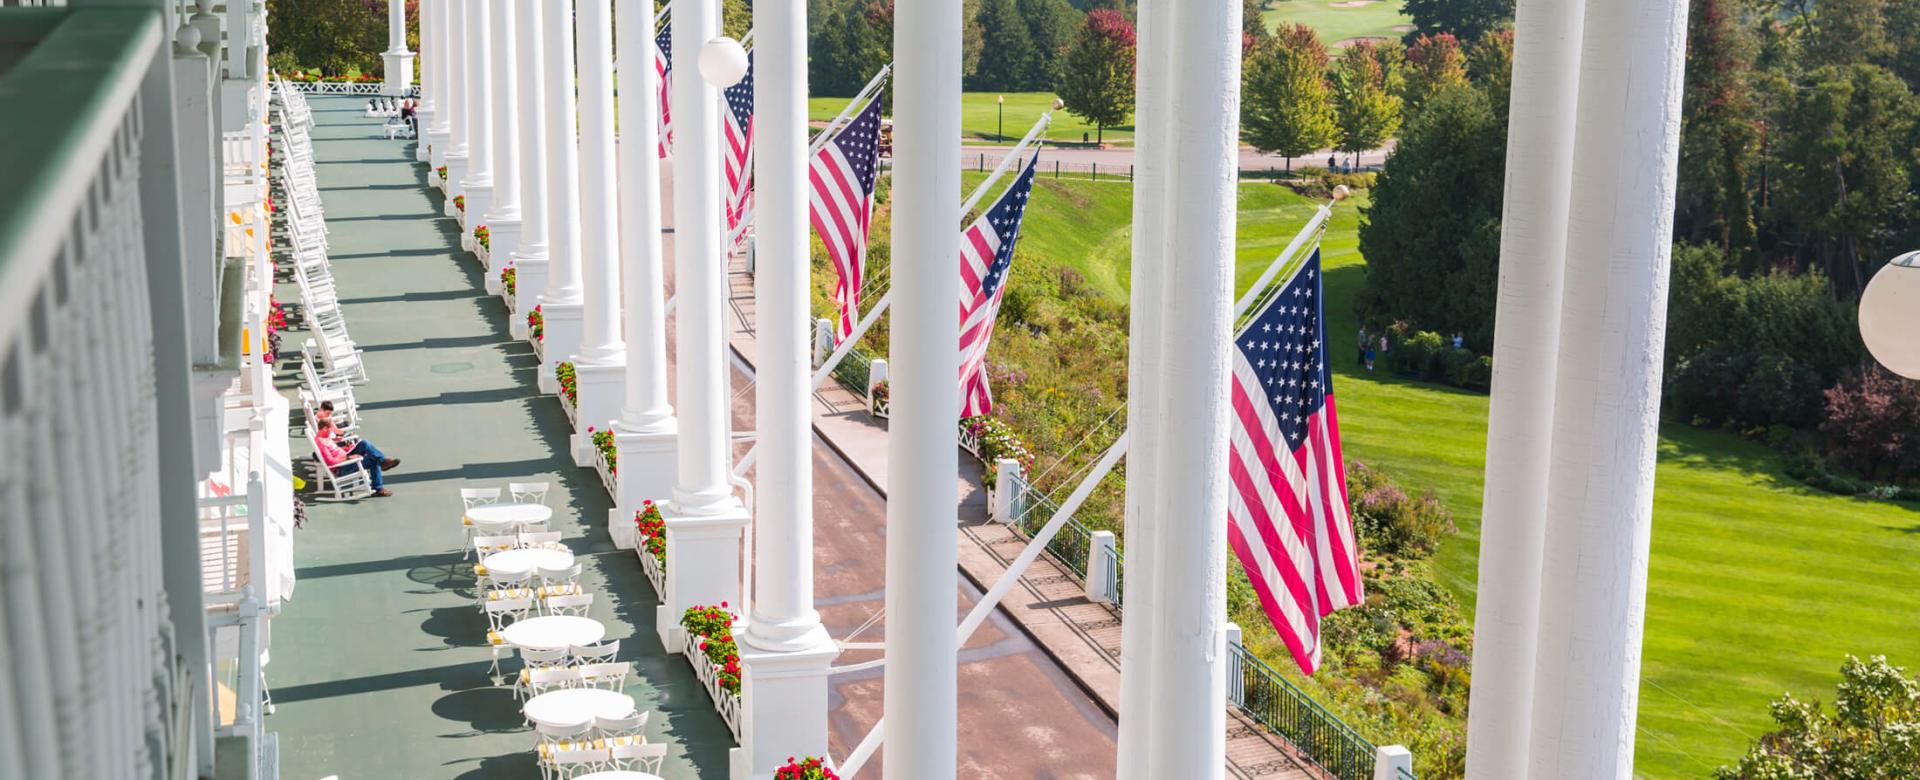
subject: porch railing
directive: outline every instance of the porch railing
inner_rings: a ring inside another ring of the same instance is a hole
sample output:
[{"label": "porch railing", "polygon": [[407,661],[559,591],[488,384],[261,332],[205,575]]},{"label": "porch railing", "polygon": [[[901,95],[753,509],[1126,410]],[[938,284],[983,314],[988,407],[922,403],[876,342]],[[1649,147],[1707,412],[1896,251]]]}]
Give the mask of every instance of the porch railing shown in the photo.
[{"label": "porch railing", "polygon": [[[1239,644],[1229,644],[1228,698],[1230,702],[1299,749],[1306,757],[1331,774],[1344,780],[1370,780],[1375,773],[1376,746]],[[1418,780],[1407,774],[1404,780]]]}]

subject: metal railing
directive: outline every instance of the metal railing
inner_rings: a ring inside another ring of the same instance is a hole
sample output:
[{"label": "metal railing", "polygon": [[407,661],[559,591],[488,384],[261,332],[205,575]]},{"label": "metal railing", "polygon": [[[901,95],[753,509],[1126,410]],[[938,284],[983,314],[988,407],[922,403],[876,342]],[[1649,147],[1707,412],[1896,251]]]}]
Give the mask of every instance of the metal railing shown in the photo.
[{"label": "metal railing", "polygon": [[844,385],[864,397],[867,391],[871,368],[872,355],[855,346],[832,371],[832,376]]},{"label": "metal railing", "polygon": [[[1089,555],[1092,549],[1092,530],[1075,519],[1069,518],[1061,529],[1046,546],[1046,552],[1075,574],[1084,582],[1088,575]],[[1011,525],[1022,537],[1030,539],[1048,522],[1059,509],[1059,505],[1036,489],[1022,477],[1016,476],[1013,499],[1016,508]]]},{"label": "metal railing", "polygon": [[1306,757],[1328,772],[1344,780],[1370,780],[1373,776],[1377,750],[1374,745],[1241,645],[1230,644],[1229,651],[1228,696],[1230,702],[1299,749]]},{"label": "metal railing", "polygon": [[[384,81],[360,82],[322,81],[291,81],[287,83],[294,90],[310,94],[384,96]],[[402,97],[418,97],[420,88],[418,84],[408,86]]]},{"label": "metal railing", "polygon": [[1104,576],[1105,580],[1102,585],[1111,602],[1116,608],[1123,607],[1124,585],[1124,556],[1117,547],[1102,547],[1099,554],[1105,558]]}]

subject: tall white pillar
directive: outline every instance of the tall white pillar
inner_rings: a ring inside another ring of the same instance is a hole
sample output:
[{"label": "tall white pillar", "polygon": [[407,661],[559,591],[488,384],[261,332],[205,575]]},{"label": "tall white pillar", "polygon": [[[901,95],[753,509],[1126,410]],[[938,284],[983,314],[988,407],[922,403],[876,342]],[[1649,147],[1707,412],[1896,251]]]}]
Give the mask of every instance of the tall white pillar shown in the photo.
[{"label": "tall white pillar", "polygon": [[465,206],[461,221],[463,230],[462,245],[470,250],[473,246],[472,230],[479,225],[492,206],[494,191],[495,146],[492,111],[494,99],[489,60],[491,52],[488,3],[482,0],[465,4],[464,9],[467,33],[466,68],[469,167],[462,188]]},{"label": "tall white pillar", "polygon": [[1493,780],[1526,776],[1547,493],[1562,290],[1579,76],[1582,3],[1577,0],[1525,0],[1517,8],[1505,199],[1486,466],[1467,761],[1468,777]]},{"label": "tall white pillar", "polygon": [[578,0],[577,11],[580,129],[582,263],[584,287],[585,316],[582,343],[572,359],[576,367],[578,417],[584,424],[574,437],[575,463],[589,466],[598,455],[584,427],[607,429],[620,412],[624,396],[626,349],[621,331],[619,191],[616,186],[613,68],[612,0]]},{"label": "tall white pillar", "polygon": [[430,147],[430,165],[436,169],[445,165],[450,141],[450,119],[454,103],[454,82],[451,68],[453,39],[449,31],[449,18],[454,12],[450,0],[428,0],[433,9],[430,19],[433,37],[430,66],[428,72],[433,84],[432,110],[422,126]]},{"label": "tall white pillar", "polygon": [[[1140,0],[1138,5],[1136,153],[1132,240],[1128,420],[1130,441],[1127,468],[1134,474],[1153,474],[1160,447],[1160,317],[1165,293],[1164,190],[1169,180],[1171,98],[1167,83],[1172,65],[1169,55],[1171,0]],[[1117,780],[1148,780],[1149,716],[1152,709],[1152,643],[1157,596],[1154,585],[1156,545],[1139,543],[1128,548],[1124,581],[1121,679],[1116,768]],[[1125,533],[1128,539],[1153,539],[1157,516],[1155,482],[1136,478],[1126,482]]]},{"label": "tall white pillar", "polygon": [[403,96],[412,84],[413,59],[414,53],[408,50],[406,40],[407,25],[404,0],[388,0],[389,48],[382,54],[385,65],[385,79],[383,83],[383,93],[390,96]]},{"label": "tall white pillar", "polygon": [[725,602],[739,610],[740,544],[748,514],[728,483],[730,400],[723,306],[726,293],[723,241],[719,91],[702,78],[697,60],[706,41],[720,34],[718,3],[687,3],[675,9],[672,24],[673,79],[671,95],[677,142],[673,148],[677,314],[676,348],[679,423],[677,474],[672,499],[663,510],[669,554],[667,584],[658,621],[665,642],[677,647],[680,617],[688,606]]},{"label": "tall white pillar", "polygon": [[[675,483],[678,423],[668,397],[665,337],[664,252],[661,238],[662,216],[661,166],[657,155],[632,152],[658,148],[658,106],[655,100],[624,100],[618,106],[621,134],[619,161],[620,251],[626,358],[625,398],[614,430],[621,462],[629,465],[617,475],[617,502],[609,523],[616,544],[631,545],[633,517],[645,501],[668,498]],[[644,0],[620,0],[616,15],[618,52],[652,52],[654,34],[651,3]],[[620,58],[619,80],[629,85],[630,94],[657,95],[659,80],[652,56]]]},{"label": "tall white pillar", "polygon": [[1240,64],[1241,4],[1232,0],[1207,0],[1182,6],[1169,25],[1172,67],[1168,82],[1171,104],[1168,159],[1180,175],[1171,179],[1164,198],[1166,277],[1182,283],[1167,286],[1161,314],[1159,421],[1180,420],[1160,428],[1161,449],[1147,478],[1157,486],[1154,529],[1156,602],[1153,626],[1148,761],[1150,778],[1222,778],[1225,764],[1225,610],[1228,414],[1235,242]]},{"label": "tall white pillar", "polygon": [[447,18],[443,24],[449,45],[445,59],[447,82],[445,116],[442,124],[448,139],[442,164],[448,169],[443,210],[445,216],[458,217],[453,198],[461,195],[470,161],[469,130],[470,101],[467,94],[468,71],[465,65],[467,38],[465,19],[468,3],[447,0],[445,7]]},{"label": "tall white pillar", "polygon": [[518,71],[526,69],[517,54],[517,33],[512,0],[485,0],[489,6],[491,42],[488,60],[489,75],[493,91],[491,126],[494,144],[494,162],[495,184],[493,202],[481,220],[489,229],[489,262],[485,278],[486,290],[497,292],[501,283],[499,275],[519,246],[522,224],[519,126],[524,115],[517,96]]},{"label": "tall white pillar", "polygon": [[433,158],[430,133],[439,102],[440,89],[435,82],[442,70],[435,62],[443,46],[436,37],[435,19],[440,13],[435,0],[420,0],[418,8],[418,23],[420,44],[421,89],[420,99],[415,109],[417,130],[416,147],[416,161],[426,162]]},{"label": "tall white pillar", "polygon": [[526,339],[528,328],[524,313],[532,310],[545,290],[548,276],[548,160],[546,154],[547,127],[542,117],[546,103],[543,75],[545,58],[544,24],[538,0],[513,0],[517,32],[515,39],[516,52],[520,67],[516,68],[517,92],[516,97],[519,147],[522,233],[511,258],[516,269],[515,316],[509,323],[511,334],[516,338]]},{"label": "tall white pillar", "polygon": [[751,777],[768,777],[788,756],[827,755],[828,668],[838,651],[814,607],[813,561],[810,332],[800,324],[810,321],[809,166],[807,152],[806,0],[759,0],[753,8],[758,68],[754,87],[756,214],[755,312],[762,327],[757,333],[756,429],[762,454],[756,465],[754,581],[751,615],[741,646],[745,675],[743,742]]},{"label": "tall white pillar", "polygon": [[544,10],[543,29],[545,43],[546,99],[545,107],[549,248],[549,280],[539,303],[544,319],[544,338],[540,343],[545,360],[538,373],[539,388],[546,393],[558,392],[554,364],[571,356],[580,344],[583,315],[580,244],[581,240],[578,140],[576,116],[573,0],[534,0]]},{"label": "tall white pillar", "polygon": [[890,481],[886,559],[885,776],[931,780],[956,777],[957,637],[954,604],[957,573],[955,472],[957,468],[958,360],[958,277],[954,264],[959,254],[960,159],[961,3],[903,3],[896,7],[895,62],[895,145],[893,245],[895,249],[894,284],[898,299],[890,311],[893,415],[888,451]]},{"label": "tall white pillar", "polygon": [[1683,0],[1612,0],[1588,3],[1582,34],[1576,137],[1573,155],[1566,266],[1554,400],[1554,418],[1529,754],[1530,777],[1623,779],[1632,775],[1668,283],[1677,168],[1687,5]]}]

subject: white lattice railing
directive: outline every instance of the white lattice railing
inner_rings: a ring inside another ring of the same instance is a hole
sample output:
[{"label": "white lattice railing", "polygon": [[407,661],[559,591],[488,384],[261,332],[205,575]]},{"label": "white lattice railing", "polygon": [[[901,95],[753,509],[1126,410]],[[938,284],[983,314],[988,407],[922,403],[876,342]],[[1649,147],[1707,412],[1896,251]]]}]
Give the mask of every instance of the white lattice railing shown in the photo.
[{"label": "white lattice railing", "polygon": [[[288,84],[295,90],[310,94],[331,95],[353,95],[376,96],[384,95],[385,82],[289,81]],[[417,97],[419,93],[419,85],[411,85],[401,97]]]},{"label": "white lattice railing", "polygon": [[699,648],[704,638],[688,632],[682,632],[684,636],[683,652],[715,705],[716,709],[738,743],[741,737],[741,697],[720,687],[714,662]]}]

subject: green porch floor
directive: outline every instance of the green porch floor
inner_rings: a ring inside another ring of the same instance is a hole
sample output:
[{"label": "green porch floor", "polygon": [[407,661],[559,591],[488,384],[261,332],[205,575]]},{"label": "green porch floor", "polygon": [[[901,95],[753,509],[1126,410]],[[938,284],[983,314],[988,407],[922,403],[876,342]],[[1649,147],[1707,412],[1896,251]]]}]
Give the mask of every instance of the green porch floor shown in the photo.
[{"label": "green porch floor", "polygon": [[[367,438],[404,463],[387,478],[395,497],[344,504],[309,504],[309,524],[295,535],[297,589],[272,626],[272,660],[265,672],[278,710],[265,723],[280,735],[283,779],[538,778],[533,739],[507,689],[490,687],[484,617],[473,605],[471,568],[459,556],[460,487],[501,487],[511,481],[553,481],[554,524],[585,565],[583,586],[596,597],[591,616],[603,622],[636,670],[626,690],[653,715],[646,736],[671,745],[663,773],[666,778],[724,778],[731,737],[684,660],[665,653],[654,632],[656,598],[631,553],[615,551],[603,527],[610,502],[590,470],[576,468],[562,455],[569,426],[557,402],[535,390],[536,360],[529,345],[509,339],[504,304],[483,292],[478,262],[459,250],[454,222],[439,216],[441,197],[427,186],[427,168],[412,161],[413,142],[379,139],[380,120],[361,117],[364,98],[314,96],[314,156],[330,231],[330,251],[351,336],[364,351],[371,382],[356,389]],[[296,359],[300,333],[293,332],[283,346]],[[296,441],[295,455],[307,457],[311,446]],[[298,294],[283,287],[280,298],[292,303]]]}]

